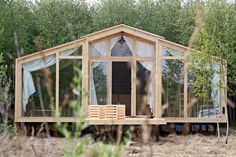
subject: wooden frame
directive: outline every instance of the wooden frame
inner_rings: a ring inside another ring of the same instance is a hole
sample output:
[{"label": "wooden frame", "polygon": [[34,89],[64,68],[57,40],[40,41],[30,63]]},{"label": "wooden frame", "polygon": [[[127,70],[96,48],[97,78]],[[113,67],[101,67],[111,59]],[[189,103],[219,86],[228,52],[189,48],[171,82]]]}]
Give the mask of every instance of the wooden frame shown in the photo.
[{"label": "wooden frame", "polygon": [[[188,117],[187,104],[187,89],[188,91],[187,82],[187,63],[184,63],[184,117],[162,117],[162,62],[163,59],[172,60],[184,60],[191,53],[192,49],[170,41],[166,40],[162,37],[145,31],[121,24],[110,28],[106,29],[84,36],[80,39],[61,45],[22,57],[16,59],[16,67],[15,74],[16,78],[15,87],[15,122],[54,122],[58,121],[65,122],[76,122],[76,117],[61,117],[57,118],[51,117],[24,117],[22,114],[22,78],[23,64],[37,59],[56,54],[56,111],[59,111],[59,68],[60,70],[59,61],[63,59],[70,60],[82,60],[82,93],[83,97],[82,101],[82,105],[85,110],[86,116],[87,118],[87,109],[90,102],[90,93],[88,96],[85,91],[89,92],[90,88],[91,62],[109,62],[109,73],[108,82],[110,87],[108,91],[108,104],[112,104],[111,96],[112,78],[111,74],[112,62],[117,61],[130,62],[132,66],[131,67],[131,116],[136,116],[136,61],[153,61],[155,76],[155,98],[154,114],[155,118],[150,119],[142,118],[127,118],[123,120],[91,120],[86,118],[86,120],[95,125],[117,125],[121,124],[130,125],[140,125],[144,123],[148,120],[148,124],[155,124],[178,123],[213,123],[218,122],[213,118],[198,118]],[[109,51],[111,51],[111,38],[123,34],[136,40],[142,41],[153,45],[155,49],[155,53],[153,57],[140,57],[136,55],[136,42],[133,42],[133,47],[132,51],[134,54],[129,57],[119,57],[115,56],[95,57],[89,56],[89,43],[98,42],[106,39],[110,41],[109,47]],[[82,46],[82,56],[60,56],[59,53],[63,51],[78,46]],[[162,46],[183,52],[185,56],[162,56]],[[227,93],[223,87],[221,90],[221,108],[226,107]],[[226,123],[226,115],[221,113],[222,117],[217,119],[221,123]],[[226,85],[227,77],[222,78],[225,87]],[[225,63],[221,65],[224,70],[226,71]]]}]

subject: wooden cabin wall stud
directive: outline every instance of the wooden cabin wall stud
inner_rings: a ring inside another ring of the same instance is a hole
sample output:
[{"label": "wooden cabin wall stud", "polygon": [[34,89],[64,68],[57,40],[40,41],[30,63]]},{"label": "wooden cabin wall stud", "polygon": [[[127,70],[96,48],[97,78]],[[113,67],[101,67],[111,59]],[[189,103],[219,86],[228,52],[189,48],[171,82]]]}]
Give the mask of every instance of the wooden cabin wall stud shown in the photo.
[{"label": "wooden cabin wall stud", "polygon": [[[185,119],[186,118],[188,117],[188,112],[187,114],[188,110],[188,101],[187,98],[188,100],[187,94],[188,90],[187,92],[188,88],[187,86],[188,82],[188,63],[186,62],[184,62],[184,114],[183,114]],[[187,58],[187,53],[185,53],[185,58]]]},{"label": "wooden cabin wall stud", "polygon": [[136,46],[136,40],[133,40],[132,50],[133,54],[132,55],[132,59],[130,63],[131,63],[131,116],[133,116],[133,117],[137,115],[136,110],[136,104],[137,106],[136,99],[136,87],[137,83],[136,72],[137,65],[136,64],[137,53]]},{"label": "wooden cabin wall stud", "polygon": [[22,98],[22,63],[20,59],[17,59],[15,65],[15,76],[16,74],[15,79],[15,105],[16,103],[15,112],[15,120],[17,123],[22,115],[22,104],[21,106]]},{"label": "wooden cabin wall stud", "polygon": [[89,85],[88,81],[89,77],[89,46],[88,39],[83,43],[82,48],[83,63],[82,66],[83,70],[82,79],[83,85],[82,90],[83,88],[82,93],[82,105],[85,111],[85,117],[87,117],[87,113],[88,103],[89,102],[88,97],[86,93],[89,92]]},{"label": "wooden cabin wall stud", "polygon": [[60,80],[59,75],[60,77],[59,72],[60,67],[59,62],[59,53],[56,53],[56,105],[55,110],[56,114],[54,115],[58,115],[59,113],[59,78]]},{"label": "wooden cabin wall stud", "polygon": [[162,56],[161,51],[162,53],[162,47],[159,41],[160,40],[156,40],[155,48],[156,52],[156,79],[157,77],[156,86],[156,113],[155,117],[162,117],[162,69],[161,64],[162,60]]},{"label": "wooden cabin wall stud", "polygon": [[[109,70],[108,75],[109,75],[108,78],[108,84],[107,88],[108,94],[107,96],[108,104],[112,104],[112,87],[111,89],[112,85],[112,63],[110,60],[108,64],[109,64],[109,68],[108,72]],[[109,37],[108,39],[109,41],[109,45],[108,43],[109,48],[108,51],[109,49],[109,53],[108,55],[110,59],[112,48],[112,43],[111,41],[112,37]]]}]

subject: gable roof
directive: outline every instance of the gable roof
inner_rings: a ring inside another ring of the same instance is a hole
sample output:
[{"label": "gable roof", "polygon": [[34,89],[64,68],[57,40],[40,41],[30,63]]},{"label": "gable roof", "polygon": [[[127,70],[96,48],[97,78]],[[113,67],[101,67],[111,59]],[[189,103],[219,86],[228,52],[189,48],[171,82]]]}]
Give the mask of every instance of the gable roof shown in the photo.
[{"label": "gable roof", "polygon": [[35,58],[38,58],[54,54],[77,46],[81,44],[86,41],[90,42],[95,40],[109,36],[115,34],[123,32],[135,36],[154,42],[159,41],[163,44],[169,46],[167,45],[171,45],[171,47],[176,47],[178,51],[178,49],[189,50],[193,50],[185,46],[172,42],[167,40],[163,37],[152,33],[123,24],[119,24],[121,25],[118,25],[108,28],[83,36],[79,39],[60,45],[50,48],[43,50],[27,55],[17,58],[18,62],[20,60],[27,62],[28,59],[32,57],[38,56],[40,56]]}]

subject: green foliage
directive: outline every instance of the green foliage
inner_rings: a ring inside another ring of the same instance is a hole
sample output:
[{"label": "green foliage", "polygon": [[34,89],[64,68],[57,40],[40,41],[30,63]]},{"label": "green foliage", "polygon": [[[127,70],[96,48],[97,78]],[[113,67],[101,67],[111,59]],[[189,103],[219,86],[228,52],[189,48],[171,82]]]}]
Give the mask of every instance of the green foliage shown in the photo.
[{"label": "green foliage", "polygon": [[217,0],[208,2],[204,5],[204,9],[207,14],[203,27],[197,38],[195,42],[194,47],[204,53],[217,56],[223,59],[227,60],[227,81],[229,85],[228,92],[230,94],[235,94],[235,90],[230,88],[230,85],[236,84],[236,74],[235,76],[236,68],[236,40],[236,8],[235,10],[236,4],[234,3],[230,4],[223,0]]},{"label": "green foliage", "polygon": [[107,76],[103,73],[104,69],[102,64],[99,65],[93,69],[93,73],[94,83],[97,95],[96,95],[98,100],[98,104],[106,104],[107,102]]},{"label": "green foliage", "polygon": [[14,134],[14,129],[13,125],[9,124],[8,125],[2,124],[0,122],[0,135],[4,133],[5,130],[10,136],[13,136]]},{"label": "green foliage", "polygon": [[212,65],[213,61],[212,56],[206,53],[202,53],[194,51],[189,57],[188,60],[190,70],[189,72],[193,75],[195,76],[195,80],[191,80],[192,87],[193,93],[194,93],[196,97],[205,98],[209,96],[212,86],[212,80],[213,74],[218,72]]},{"label": "green foliage", "polygon": [[0,48],[0,52],[2,52],[10,57],[9,59],[12,59],[21,56],[19,55],[24,55],[24,52],[28,53],[31,52],[35,51],[34,45],[33,42],[35,35],[34,15],[32,13],[33,5],[32,5],[24,0],[1,0],[0,3],[0,44],[1,42]]},{"label": "green foliage", "polygon": [[83,1],[60,0],[43,0],[34,7],[35,9],[34,14],[36,18],[37,34],[41,43],[42,43],[43,48],[47,48],[61,44],[70,41],[80,38],[81,36],[91,32],[92,19],[91,15],[91,11],[88,7],[86,3]]},{"label": "green foliage", "polygon": [[5,63],[3,59],[3,56],[1,52],[0,55],[0,90],[1,88],[0,93],[0,103],[4,104],[8,104],[11,103],[12,99],[12,97],[9,92],[10,92],[11,84],[11,79],[8,78],[7,73],[8,66]]},{"label": "green foliage", "polygon": [[164,0],[157,1],[151,0],[141,0],[137,1],[133,0],[102,0],[102,2],[96,9],[94,13],[93,19],[94,27],[98,30],[112,26],[122,23],[154,33],[165,37],[165,38],[175,42],[178,42],[186,45],[190,35],[194,26],[194,4],[191,0],[184,4],[182,0],[172,0],[168,1]]}]

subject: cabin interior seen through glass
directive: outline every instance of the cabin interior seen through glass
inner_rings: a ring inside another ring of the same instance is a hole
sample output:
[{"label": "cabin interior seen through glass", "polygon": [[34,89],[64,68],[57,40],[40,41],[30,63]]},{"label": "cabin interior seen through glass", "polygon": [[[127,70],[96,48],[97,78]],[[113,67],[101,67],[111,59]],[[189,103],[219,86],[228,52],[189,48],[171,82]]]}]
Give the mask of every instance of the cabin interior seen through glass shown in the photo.
[{"label": "cabin interior seen through glass", "polygon": [[[160,54],[162,57],[160,64],[157,64],[155,42],[148,41],[122,33],[112,37],[101,39],[89,43],[89,48],[88,79],[88,105],[125,104],[125,115],[128,117],[143,117],[154,118],[157,105],[157,90],[161,90],[161,111],[161,117],[184,117],[185,90],[187,90],[187,107],[190,108],[193,99],[197,100],[195,105],[187,112],[187,117],[196,117],[200,118],[213,117],[221,117],[221,89],[217,87],[218,82],[221,81],[221,75],[217,72],[210,74],[212,81],[212,85],[207,89],[207,93],[205,97],[198,97],[194,92],[193,87],[193,83],[196,79],[196,75],[189,69],[186,70],[185,53],[163,45]],[[56,108],[56,101],[59,101],[59,112],[61,117],[74,117],[74,111],[70,104],[70,100],[76,100],[80,106],[83,98],[80,90],[76,95],[74,80],[80,78],[79,83],[82,89],[83,62],[82,53],[82,45],[60,52],[59,55],[54,54],[33,60],[22,65],[22,86],[22,113],[24,117],[51,117],[55,116]],[[222,68],[221,64],[215,63],[211,65],[220,72]],[[56,77],[59,77],[59,90],[56,90]],[[157,73],[157,65],[160,65],[161,73]],[[157,82],[161,82],[161,88],[156,88]],[[58,65],[60,71],[55,71]],[[56,100],[57,93],[59,100]],[[59,61],[57,63],[57,57],[59,57]],[[184,74],[187,70],[187,75]]]}]

